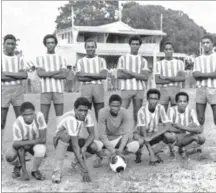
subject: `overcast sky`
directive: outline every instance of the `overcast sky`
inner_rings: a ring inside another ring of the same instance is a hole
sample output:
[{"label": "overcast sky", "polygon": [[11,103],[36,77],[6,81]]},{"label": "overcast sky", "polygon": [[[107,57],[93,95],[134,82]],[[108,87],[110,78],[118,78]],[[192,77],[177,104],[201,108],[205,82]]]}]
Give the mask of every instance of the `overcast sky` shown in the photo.
[{"label": "overcast sky", "polygon": [[[3,36],[8,33],[11,33],[21,40],[20,46],[23,50],[26,57],[30,59],[35,56],[44,53],[45,51],[42,41],[45,34],[52,33],[55,29],[55,20],[58,13],[58,7],[59,7],[67,3],[69,1],[2,1],[2,34]],[[139,1],[140,4],[148,4],[159,5],[176,10],[181,10],[187,14],[199,25],[204,27],[208,32],[216,33],[216,27],[215,23],[216,13],[216,1],[151,1]]]}]

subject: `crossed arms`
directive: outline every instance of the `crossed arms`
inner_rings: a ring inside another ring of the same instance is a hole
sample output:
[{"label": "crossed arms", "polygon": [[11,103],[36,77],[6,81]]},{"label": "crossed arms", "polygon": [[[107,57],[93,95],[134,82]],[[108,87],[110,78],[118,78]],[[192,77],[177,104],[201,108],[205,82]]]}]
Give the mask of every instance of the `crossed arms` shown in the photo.
[{"label": "crossed arms", "polygon": [[89,73],[81,72],[81,71],[76,74],[78,78],[79,81],[87,82],[90,81],[99,80],[106,79],[107,77],[107,70],[103,69],[100,73]]},{"label": "crossed arms", "polygon": [[60,70],[56,71],[48,71],[50,72],[45,71],[45,69],[38,67],[37,69],[37,73],[40,78],[50,78],[61,79],[65,79],[67,76],[66,69],[62,68]]},{"label": "crossed arms", "polygon": [[130,79],[134,78],[138,80],[145,81],[149,80],[148,79],[148,71],[146,70],[141,71],[140,75],[139,73],[132,72],[124,69],[118,69],[117,71],[117,75],[118,79]]},{"label": "crossed arms", "polygon": [[25,70],[21,70],[18,72],[9,72],[5,71],[7,72],[2,72],[1,81],[13,81],[27,79],[27,72]]}]

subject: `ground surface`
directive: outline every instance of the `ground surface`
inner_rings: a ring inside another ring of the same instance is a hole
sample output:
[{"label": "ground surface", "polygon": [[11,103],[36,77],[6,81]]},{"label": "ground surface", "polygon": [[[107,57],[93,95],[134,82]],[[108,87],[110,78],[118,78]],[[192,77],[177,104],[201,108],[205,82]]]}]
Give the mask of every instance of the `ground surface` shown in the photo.
[{"label": "ground surface", "polygon": [[[125,192],[142,191],[169,192],[174,191],[183,192],[216,192],[216,129],[213,123],[211,108],[208,105],[206,114],[205,133],[207,140],[203,148],[203,153],[199,155],[193,156],[189,162],[184,162],[178,158],[176,162],[169,161],[166,153],[161,154],[164,160],[164,163],[153,167],[148,166],[148,157],[146,154],[146,150],[144,150],[143,162],[140,164],[134,164],[135,155],[129,156],[129,162],[127,170],[122,174],[116,174],[108,170],[105,160],[103,167],[93,170],[92,167],[92,162],[94,156],[88,159],[88,164],[90,169],[93,182],[89,184],[82,184],[79,171],[73,171],[70,167],[70,161],[73,155],[69,154],[65,162],[65,167],[61,184],[52,184],[51,179],[53,165],[54,151],[52,144],[52,139],[55,129],[55,116],[53,106],[51,109],[48,128],[48,154],[41,167],[41,171],[45,174],[46,178],[45,182],[39,182],[33,179],[28,182],[23,182],[19,180],[13,180],[11,177],[12,167],[4,162],[2,164],[2,191],[5,192],[13,191],[18,192],[54,192],[58,191],[63,192],[75,192],[79,191],[84,192],[90,191],[97,192],[114,192],[121,191]],[[11,145],[12,137],[12,124],[15,119],[14,113],[10,107],[6,127],[5,137],[3,145],[4,150]],[[65,93],[65,111],[70,110],[73,106],[73,102],[80,93],[73,94]],[[33,102],[38,110],[40,109],[39,103],[40,97],[38,94],[26,94],[26,100]],[[195,108],[195,89],[186,90],[190,93],[191,100],[190,105]],[[29,172],[31,169],[32,163],[29,161],[28,166]],[[107,93],[107,100],[111,93]],[[129,110],[131,115],[132,115],[131,107]]]}]

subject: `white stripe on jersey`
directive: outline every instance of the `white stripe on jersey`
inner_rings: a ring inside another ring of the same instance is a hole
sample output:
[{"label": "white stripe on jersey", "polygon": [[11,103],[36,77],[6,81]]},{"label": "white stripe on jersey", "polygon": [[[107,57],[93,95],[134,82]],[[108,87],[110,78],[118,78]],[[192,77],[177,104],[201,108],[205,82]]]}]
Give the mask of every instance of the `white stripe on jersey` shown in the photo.
[{"label": "white stripe on jersey", "polygon": [[182,125],[183,126],[187,126],[185,127],[189,126],[190,123],[193,123],[197,125],[198,126],[200,125],[197,118],[196,114],[194,110],[188,107],[187,106],[184,113],[179,113],[178,111],[178,107],[176,106],[174,107],[169,108],[168,113],[169,120],[173,123],[177,123]]},{"label": "white stripe on jersey", "polygon": [[[184,71],[184,65],[183,61],[175,59],[169,61],[164,59],[165,60],[162,60],[156,63],[156,70],[155,74],[160,74],[164,76],[173,77],[177,76],[178,72],[180,71]],[[182,82],[172,82],[174,83],[164,84],[163,83],[162,87],[173,86],[178,86],[182,87]]]},{"label": "white stripe on jersey", "polygon": [[[46,54],[48,55],[37,57],[36,60],[36,66],[41,68],[45,69],[46,72],[55,71],[57,71],[63,68],[64,69],[66,69],[66,62],[65,58],[57,54]],[[48,78],[40,78],[41,86],[41,92],[43,93],[48,92],[52,92],[63,93],[64,91],[64,80],[62,79]]]},{"label": "white stripe on jersey", "polygon": [[[103,70],[106,69],[107,71],[107,65],[105,59],[104,59],[100,57],[96,56],[92,58],[87,58],[86,56],[82,58],[77,61],[77,72],[81,72],[80,71],[87,73],[91,73],[89,75],[92,73],[99,73]],[[100,80],[96,80],[95,81],[87,82],[84,83],[89,84],[87,83],[95,84],[102,84],[102,81]]]},{"label": "white stripe on jersey", "polygon": [[[27,63],[25,63],[23,58],[18,56],[7,56],[4,54],[2,54],[2,58],[1,62],[2,60],[1,68],[2,72],[11,72],[15,73],[20,71],[21,70],[27,70],[27,66],[25,64]],[[14,81],[7,81],[1,82],[2,85],[17,85],[22,83],[22,81],[21,80],[18,80]]]},{"label": "white stripe on jersey", "polygon": [[[216,53],[214,53],[210,55],[202,55],[198,57],[195,59],[194,68],[193,72],[198,71],[203,72],[201,73],[206,73],[215,72],[216,70]],[[199,87],[203,86],[204,87],[212,88],[216,88],[216,78],[213,79],[209,78],[208,79],[200,80],[202,81],[198,80],[196,82],[196,86]]]},{"label": "white stripe on jersey", "polygon": [[[133,72],[141,74],[141,72],[145,70],[149,71],[148,66],[147,60],[146,59],[139,55],[132,55],[128,53],[124,56],[121,56],[118,61],[117,69],[124,69]],[[121,79],[117,80],[119,81],[120,90],[144,90],[146,87],[146,81],[143,81],[137,80],[134,78],[132,79],[124,79],[126,80]]]},{"label": "white stripe on jersey", "polygon": [[57,125],[57,128],[56,133],[57,133],[62,130],[64,130],[66,129],[69,135],[72,136],[78,136],[82,128],[91,127],[95,126],[94,125],[93,120],[91,116],[91,112],[90,109],[87,115],[85,120],[84,121],[80,121],[76,119],[74,110],[71,111],[67,112],[61,116],[61,117]]},{"label": "white stripe on jersey", "polygon": [[160,122],[165,123],[170,122],[164,108],[161,104],[158,104],[155,109],[154,113],[151,113],[148,108],[148,104],[139,109],[137,117],[138,122],[137,125],[139,127],[141,126],[145,126],[147,128],[147,132],[152,133],[157,131],[157,127]]}]

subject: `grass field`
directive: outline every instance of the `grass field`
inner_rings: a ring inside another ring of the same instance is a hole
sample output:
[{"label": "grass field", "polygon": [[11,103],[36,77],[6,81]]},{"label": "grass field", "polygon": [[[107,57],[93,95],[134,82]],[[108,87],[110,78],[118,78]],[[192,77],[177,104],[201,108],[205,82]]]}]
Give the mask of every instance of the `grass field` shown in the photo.
[{"label": "grass field", "polygon": [[[206,113],[205,133],[207,140],[204,146],[202,154],[192,156],[189,162],[183,162],[179,159],[175,162],[168,161],[168,155],[163,152],[162,157],[165,163],[152,167],[148,166],[148,158],[145,148],[144,151],[143,162],[140,164],[134,164],[135,155],[129,156],[129,160],[128,167],[123,174],[116,174],[110,171],[105,160],[103,167],[93,170],[92,165],[93,156],[87,160],[93,182],[89,184],[85,184],[81,182],[81,177],[79,171],[73,171],[70,166],[70,161],[73,157],[72,153],[69,153],[65,161],[65,167],[61,184],[52,184],[51,179],[54,161],[54,149],[52,145],[52,137],[54,136],[55,128],[55,116],[53,106],[51,109],[48,128],[48,140],[47,144],[48,150],[48,154],[41,167],[41,171],[45,174],[46,180],[42,182],[32,179],[28,182],[23,182],[19,180],[13,180],[11,177],[12,167],[4,162],[2,164],[2,192],[12,192],[10,191],[20,192],[79,192],[77,191],[86,192],[92,191],[93,192],[132,192],[136,191],[143,192],[170,192],[174,191],[181,192],[216,192],[216,129],[213,123],[212,111],[208,105]],[[10,109],[5,130],[5,136],[3,146],[4,150],[11,145],[12,139],[12,124],[15,119],[15,115],[11,107]],[[65,93],[65,112],[72,109],[74,100],[79,96],[79,93],[73,94]],[[36,110],[40,110],[39,102],[40,98],[40,94],[27,94],[25,99],[34,103],[36,107]],[[190,95],[190,106],[195,107],[195,89],[186,90]],[[30,172],[32,163],[30,161],[27,165]],[[106,100],[107,100],[112,93],[107,93]],[[132,116],[131,106],[129,111]]]}]

